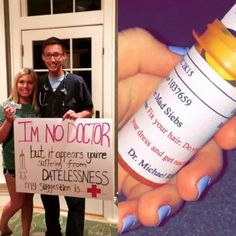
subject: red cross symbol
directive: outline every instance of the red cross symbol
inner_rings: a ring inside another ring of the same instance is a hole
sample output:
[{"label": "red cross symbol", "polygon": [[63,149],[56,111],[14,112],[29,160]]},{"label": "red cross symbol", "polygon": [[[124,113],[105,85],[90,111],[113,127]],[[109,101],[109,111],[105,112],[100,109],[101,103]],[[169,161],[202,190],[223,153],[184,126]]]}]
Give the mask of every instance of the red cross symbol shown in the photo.
[{"label": "red cross symbol", "polygon": [[101,189],[98,189],[96,185],[91,185],[91,188],[87,188],[87,192],[89,192],[93,195],[91,196],[96,198],[98,193],[101,193]]}]

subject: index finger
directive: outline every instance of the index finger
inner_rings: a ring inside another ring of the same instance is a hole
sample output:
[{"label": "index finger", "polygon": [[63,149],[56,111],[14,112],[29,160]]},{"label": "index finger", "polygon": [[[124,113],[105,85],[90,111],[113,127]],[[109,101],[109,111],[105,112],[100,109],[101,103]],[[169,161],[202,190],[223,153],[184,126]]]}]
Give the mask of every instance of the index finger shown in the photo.
[{"label": "index finger", "polygon": [[235,148],[236,148],[236,116],[234,116],[228,121],[227,122],[215,135],[214,138],[218,145],[223,149],[229,150]]}]

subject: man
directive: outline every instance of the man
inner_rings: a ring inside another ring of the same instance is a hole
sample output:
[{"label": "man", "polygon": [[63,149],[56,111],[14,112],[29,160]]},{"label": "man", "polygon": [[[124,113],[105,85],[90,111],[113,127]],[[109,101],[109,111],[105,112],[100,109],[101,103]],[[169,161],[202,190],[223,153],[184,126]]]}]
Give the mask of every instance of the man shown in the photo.
[{"label": "man", "polygon": [[[66,58],[66,53],[62,41],[54,36],[45,40],[42,47],[42,58],[48,70],[48,74],[41,77],[39,83],[39,100],[41,117],[50,118],[62,117],[64,119],[88,118],[92,116],[93,112],[93,104],[87,87],[82,77],[63,71],[63,63]],[[68,214],[66,230],[66,236],[82,236],[83,234],[85,207],[85,198],[65,197],[68,208]],[[51,195],[40,195],[45,209],[46,226],[47,226],[46,236],[61,236],[61,229],[59,221],[60,211],[59,197]]]}]

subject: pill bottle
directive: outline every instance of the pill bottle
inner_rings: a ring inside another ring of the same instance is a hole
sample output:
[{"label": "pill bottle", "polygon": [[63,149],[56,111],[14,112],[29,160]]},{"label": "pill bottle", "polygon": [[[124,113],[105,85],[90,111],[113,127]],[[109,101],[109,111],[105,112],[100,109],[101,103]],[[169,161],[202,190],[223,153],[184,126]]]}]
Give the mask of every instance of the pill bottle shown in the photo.
[{"label": "pill bottle", "polygon": [[133,116],[118,133],[118,150],[119,154],[118,158],[119,164],[135,178],[139,181],[143,183],[154,187],[167,182],[175,175],[206,142],[210,140],[215,133],[220,128],[235,114],[236,108],[236,90],[233,84],[236,77],[236,39],[227,28],[233,28],[226,22],[232,22],[232,16],[235,23],[236,4],[225,16],[221,21],[217,19],[208,25],[206,30],[199,36],[194,30],[193,32],[196,42],[157,89],[143,105],[139,111]]}]

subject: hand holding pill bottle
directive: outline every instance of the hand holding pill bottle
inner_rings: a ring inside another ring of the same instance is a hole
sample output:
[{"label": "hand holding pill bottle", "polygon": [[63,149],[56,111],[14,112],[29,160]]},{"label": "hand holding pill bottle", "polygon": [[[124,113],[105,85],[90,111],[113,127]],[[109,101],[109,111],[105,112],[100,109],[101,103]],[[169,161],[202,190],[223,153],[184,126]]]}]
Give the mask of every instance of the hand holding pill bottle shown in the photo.
[{"label": "hand holding pill bottle", "polygon": [[183,167],[189,160],[215,133],[220,128],[235,114],[236,108],[236,90],[234,86],[236,75],[236,38],[232,35],[228,29],[236,30],[236,24],[232,25],[236,20],[236,5],[234,5],[221,21],[217,19],[207,26],[207,30],[202,35],[198,36],[196,32],[193,32],[196,42],[189,51],[160,86],[143,105],[139,111],[135,114],[119,132],[118,139],[119,163],[134,177],[142,183],[152,186],[157,186],[165,183],[175,175],[177,171]]}]

